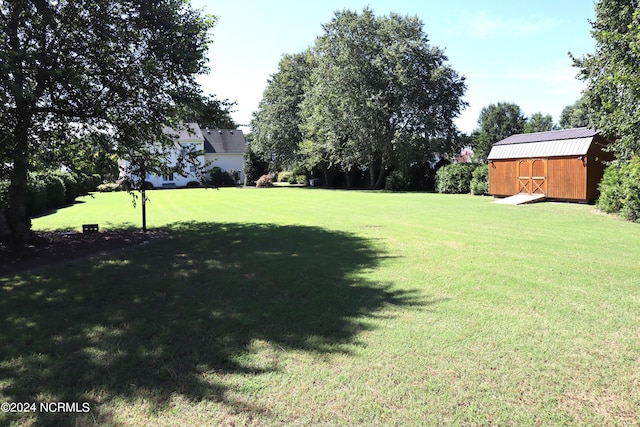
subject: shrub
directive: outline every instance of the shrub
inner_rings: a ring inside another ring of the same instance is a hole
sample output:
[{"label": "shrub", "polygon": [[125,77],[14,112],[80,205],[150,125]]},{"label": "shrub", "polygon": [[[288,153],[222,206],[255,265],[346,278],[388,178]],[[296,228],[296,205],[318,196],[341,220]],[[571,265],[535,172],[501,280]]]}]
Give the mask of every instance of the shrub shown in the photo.
[{"label": "shrub", "polygon": [[200,182],[196,181],[189,181],[186,186],[186,187],[190,188],[194,188],[199,187],[201,186]]},{"label": "shrub", "polygon": [[216,166],[211,169],[209,174],[210,184],[213,186],[220,186],[222,185],[223,175],[223,171],[221,167]]},{"label": "shrub", "polygon": [[29,173],[27,181],[26,207],[27,215],[32,216],[42,213],[47,209],[47,185],[41,174]]},{"label": "shrub", "polygon": [[[282,171],[284,172],[279,172],[277,176],[277,182],[284,182],[295,183],[295,177],[292,172],[288,171]],[[293,182],[291,181],[293,178]]]},{"label": "shrub", "polygon": [[484,195],[488,194],[488,178],[489,172],[488,165],[483,164],[478,166],[473,170],[472,174],[472,178],[470,182],[470,189],[472,194],[477,195]]},{"label": "shrub", "polygon": [[211,169],[209,177],[209,185],[216,187],[222,186],[235,185],[234,177],[228,172],[217,166],[216,166]]},{"label": "shrub", "polygon": [[268,175],[262,175],[256,182],[256,187],[271,187],[273,186],[273,182],[272,178]]},{"label": "shrub", "polygon": [[308,179],[306,175],[299,175],[295,176],[295,182],[298,184],[306,186],[308,185]]},{"label": "shrub", "polygon": [[238,170],[232,169],[228,171],[227,172],[231,180],[231,185],[237,185],[240,180],[240,171]]},{"label": "shrub", "polygon": [[59,175],[48,173],[43,174],[38,174],[39,178],[43,180],[46,186],[47,197],[46,208],[55,208],[64,205],[66,201],[66,189],[63,181]]},{"label": "shrub", "polygon": [[101,184],[97,187],[97,191],[102,192],[106,192],[123,191],[124,189],[121,183],[113,182],[111,183],[107,183]]},{"label": "shrub", "polygon": [[93,174],[89,177],[91,177],[91,191],[97,191],[97,187],[101,184],[103,183],[102,177],[98,174]]},{"label": "shrub", "polygon": [[87,195],[91,191],[93,191],[92,181],[92,177],[84,173],[74,173],[74,177],[75,177],[78,183],[78,195]]},{"label": "shrub", "polygon": [[458,194],[468,194],[470,191],[470,184],[472,177],[473,170],[477,167],[477,164],[469,163],[453,163],[440,168],[436,173],[436,189],[439,193]]},{"label": "shrub", "polygon": [[389,175],[386,180],[385,186],[385,190],[392,191],[405,191],[408,189],[409,183],[407,178],[404,173],[400,170],[393,170]]},{"label": "shrub", "polygon": [[623,217],[631,221],[640,222],[640,157],[634,157],[630,161],[622,163],[614,163],[607,167],[602,180],[599,186],[600,191],[600,195],[597,205],[601,210],[610,213],[618,213]]},{"label": "shrub", "polygon": [[76,178],[72,173],[59,171],[54,174],[58,176],[64,181],[66,192],[66,203],[73,203],[79,194],[79,187],[78,182]]}]

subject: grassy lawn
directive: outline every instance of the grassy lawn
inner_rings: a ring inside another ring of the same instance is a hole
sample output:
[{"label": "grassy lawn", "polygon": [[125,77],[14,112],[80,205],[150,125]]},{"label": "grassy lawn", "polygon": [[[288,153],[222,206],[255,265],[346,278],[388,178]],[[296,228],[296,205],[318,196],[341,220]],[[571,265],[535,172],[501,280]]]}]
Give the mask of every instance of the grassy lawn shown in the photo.
[{"label": "grassy lawn", "polygon": [[[0,424],[37,425],[321,425],[637,425],[640,415],[640,226],[599,214],[589,205],[546,203],[523,206],[496,205],[484,197],[318,190],[285,188],[153,191],[148,208],[148,225],[172,230],[168,238],[100,260],[53,267],[30,274],[0,278],[0,402],[89,402],[89,414],[0,413]],[[35,229],[80,229],[82,223],[99,223],[102,229],[140,225],[140,207],[133,209],[128,194],[112,193],[83,198],[81,203],[33,221]]]}]

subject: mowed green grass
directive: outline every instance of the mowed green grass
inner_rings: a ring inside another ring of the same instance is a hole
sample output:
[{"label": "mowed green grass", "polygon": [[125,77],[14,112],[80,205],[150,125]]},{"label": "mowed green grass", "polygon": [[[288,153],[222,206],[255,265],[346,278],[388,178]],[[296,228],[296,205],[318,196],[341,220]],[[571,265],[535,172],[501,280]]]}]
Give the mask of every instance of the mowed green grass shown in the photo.
[{"label": "mowed green grass", "polygon": [[[0,424],[153,425],[637,425],[640,415],[640,226],[597,213],[593,206],[555,203],[515,206],[495,205],[486,197],[297,189],[198,189],[149,192],[148,227],[169,229],[170,237],[98,260],[79,262],[0,279],[0,402],[89,402],[92,411],[78,414],[0,413]],[[82,198],[81,203],[33,221],[35,229],[80,229],[82,223],[99,223],[102,229],[140,226],[140,206],[133,208],[129,194],[114,193]]]}]

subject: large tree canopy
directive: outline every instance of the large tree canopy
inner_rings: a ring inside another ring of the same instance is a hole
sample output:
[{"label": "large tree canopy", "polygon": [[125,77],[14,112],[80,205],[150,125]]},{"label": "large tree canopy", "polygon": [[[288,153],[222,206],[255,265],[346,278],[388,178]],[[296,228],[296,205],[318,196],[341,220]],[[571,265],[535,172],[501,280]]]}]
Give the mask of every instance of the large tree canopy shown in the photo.
[{"label": "large tree canopy", "polygon": [[554,130],[556,128],[553,122],[552,116],[548,114],[544,116],[540,111],[531,115],[527,120],[525,124],[523,129],[524,133],[546,132]]},{"label": "large tree canopy", "polygon": [[304,90],[311,72],[310,54],[306,52],[300,54],[284,55],[279,64],[279,68],[269,81],[251,124],[253,139],[251,143],[253,152],[267,161],[271,170],[276,170],[291,163],[296,159],[299,149],[299,145],[302,141],[301,120],[300,110],[304,94]]},{"label": "large tree canopy", "polygon": [[485,159],[489,153],[493,144],[511,135],[524,132],[527,121],[519,106],[513,103],[499,102],[500,103],[490,105],[482,109],[478,120],[479,129],[475,136],[474,147],[475,156],[481,159]]},{"label": "large tree canopy", "polygon": [[430,138],[451,138],[457,133],[453,121],[465,106],[462,97],[466,88],[463,77],[446,64],[447,59],[442,50],[429,44],[418,18],[393,14],[377,18],[369,8],[360,13],[349,11],[337,12],[333,20],[324,26],[324,34],[318,38],[313,49],[315,63],[303,104],[304,128],[308,137],[316,143],[318,152],[332,165],[337,165],[344,171],[369,169],[371,186],[378,187],[383,185],[386,170],[391,166],[409,162],[415,153],[427,150]]},{"label": "large tree canopy", "polygon": [[0,67],[2,74],[0,81],[0,163],[10,183],[6,221],[0,211],[0,238],[4,241],[25,242],[29,239],[30,223],[25,211],[25,200],[27,173],[34,154],[42,147],[66,134],[82,135],[92,130],[99,130],[113,137],[118,154],[131,159],[144,157],[150,142],[163,143],[161,129],[177,105],[199,97],[199,90],[194,77],[205,70],[205,53],[214,18],[191,8],[184,0],[73,0],[13,0],[0,2]]},{"label": "large tree canopy", "polygon": [[590,125],[603,131],[606,135],[619,138],[614,146],[618,159],[627,159],[640,154],[640,74],[640,9],[638,0],[601,0],[596,5],[596,18],[592,25],[592,35],[596,43],[596,52],[574,60],[576,66],[580,68],[580,78],[587,82],[585,97],[589,110]]},{"label": "large tree canopy", "polygon": [[589,125],[587,105],[585,98],[583,96],[573,104],[567,106],[562,110],[559,122],[559,127],[562,129],[566,129],[582,127],[588,127]]},{"label": "large tree canopy", "polygon": [[283,56],[278,72],[271,79],[253,121],[254,149],[276,169],[293,162],[311,168],[346,172],[348,187],[350,172],[369,170],[371,187],[382,187],[389,169],[405,167],[432,154],[434,143],[457,138],[457,133],[453,121],[465,106],[462,97],[466,88],[463,77],[446,64],[447,59],[442,50],[430,46],[418,18],[392,14],[378,18],[367,7],[360,13],[346,10],[336,13],[332,21],[324,26],[324,31],[310,50],[301,54]]}]

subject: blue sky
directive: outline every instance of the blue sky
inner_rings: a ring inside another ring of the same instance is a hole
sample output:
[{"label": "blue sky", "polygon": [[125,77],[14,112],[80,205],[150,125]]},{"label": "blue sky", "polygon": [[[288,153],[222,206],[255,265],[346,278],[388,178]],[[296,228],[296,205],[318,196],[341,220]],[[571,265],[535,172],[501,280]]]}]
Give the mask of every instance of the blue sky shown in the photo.
[{"label": "blue sky", "polygon": [[590,0],[543,0],[534,2],[517,0],[450,0],[446,2],[433,0],[329,0],[306,2],[287,0],[256,1],[230,0],[192,0],[192,5],[219,17],[209,54],[211,73],[199,79],[205,92],[238,102],[233,118],[241,124],[248,124],[261,98],[269,77],[277,71],[278,64],[283,54],[298,53],[311,46],[322,31],[322,24],[330,22],[336,10],[349,9],[359,11],[368,6],[379,16],[393,12],[420,17],[431,44],[444,49],[450,65],[467,79],[466,101],[469,105],[456,122],[461,131],[468,133],[477,127],[477,119],[482,108],[492,103],[511,102],[518,104],[527,116],[537,112],[552,115],[556,123],[563,108],[579,99],[585,84],[575,79],[577,72],[567,52],[580,56],[594,50],[589,21],[594,19],[594,2]]}]

